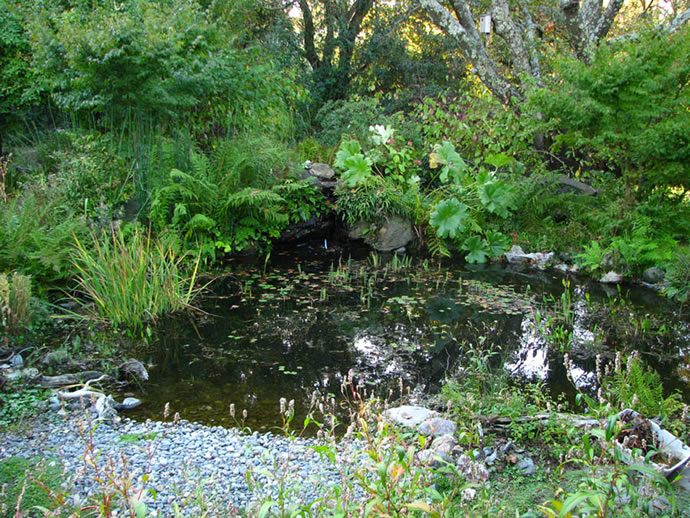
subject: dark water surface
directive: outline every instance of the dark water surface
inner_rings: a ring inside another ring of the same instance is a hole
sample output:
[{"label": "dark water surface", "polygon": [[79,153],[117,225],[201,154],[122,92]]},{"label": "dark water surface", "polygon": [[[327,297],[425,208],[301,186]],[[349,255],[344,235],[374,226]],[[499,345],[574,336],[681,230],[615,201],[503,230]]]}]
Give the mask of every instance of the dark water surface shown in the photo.
[{"label": "dark water surface", "polygon": [[[400,398],[400,384],[414,395],[437,391],[444,376],[472,358],[472,351],[495,351],[494,368],[508,370],[516,381],[541,380],[553,395],[564,394],[572,402],[576,389],[567,379],[563,358],[564,343],[570,342],[571,375],[582,390],[594,388],[597,353],[610,360],[616,350],[640,350],[645,360],[662,374],[666,391],[681,390],[689,402],[690,327],[687,316],[677,317],[678,308],[648,288],[625,286],[620,291],[580,279],[568,279],[557,272],[491,265],[485,268],[444,261],[442,265],[419,259],[365,256],[354,258],[307,248],[302,253],[276,254],[267,265],[231,263],[228,274],[215,281],[200,307],[206,314],[187,315],[161,323],[149,360],[151,381],[142,387],[144,404],[132,414],[134,418],[160,418],[165,402],[183,418],[211,425],[236,426],[227,409],[234,402],[238,416],[247,409],[246,427],[263,432],[280,425],[279,398],[295,399],[296,423],[301,423],[314,392],[339,398],[343,377],[350,371],[358,382],[382,397]],[[559,337],[558,325],[570,338]]]}]

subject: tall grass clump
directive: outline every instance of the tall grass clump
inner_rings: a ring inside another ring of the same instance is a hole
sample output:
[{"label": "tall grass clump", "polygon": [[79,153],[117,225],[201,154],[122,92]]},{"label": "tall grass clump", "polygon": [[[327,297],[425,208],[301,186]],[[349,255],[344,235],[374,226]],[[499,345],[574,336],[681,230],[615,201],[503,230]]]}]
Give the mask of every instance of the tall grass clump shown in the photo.
[{"label": "tall grass clump", "polygon": [[5,334],[15,333],[30,326],[31,322],[31,311],[30,304],[32,287],[30,277],[17,273],[9,276],[5,273],[0,273],[0,333]]},{"label": "tall grass clump", "polygon": [[93,248],[87,248],[77,237],[73,262],[78,272],[77,279],[81,293],[86,296],[93,305],[88,302],[80,302],[88,315],[97,320],[119,327],[139,329],[145,321],[155,320],[158,316],[187,308],[197,292],[194,288],[198,260],[190,277],[184,275],[181,263],[184,257],[179,255],[173,247],[137,230],[127,239],[120,233],[104,234],[102,240],[93,234]]}]

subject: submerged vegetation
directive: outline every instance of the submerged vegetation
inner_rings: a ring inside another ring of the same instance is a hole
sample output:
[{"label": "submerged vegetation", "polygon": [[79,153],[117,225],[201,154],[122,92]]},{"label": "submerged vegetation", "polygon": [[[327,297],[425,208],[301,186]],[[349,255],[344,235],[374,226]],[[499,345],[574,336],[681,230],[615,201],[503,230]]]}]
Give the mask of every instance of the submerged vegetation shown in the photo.
[{"label": "submerged vegetation", "polygon": [[[274,331],[273,320],[288,324],[283,334],[308,327],[309,318],[333,319],[323,308],[347,297],[349,325],[376,312],[390,336],[377,342],[389,355],[420,359],[430,349],[462,356],[457,362],[441,354],[433,366],[446,374],[438,403],[459,425],[457,437],[468,456],[515,441],[544,459],[523,492],[514,483],[523,473],[506,460],[492,489],[445,466],[432,473],[416,454],[429,447],[420,436],[395,431],[378,418],[387,397],[364,396],[349,386],[350,420],[372,464],[354,471],[355,484],[370,497],[363,505],[345,481],[311,508],[294,508],[266,493],[257,515],[319,515],[336,508],[341,515],[512,516],[523,511],[558,517],[647,515],[666,497],[665,515],[679,515],[675,491],[647,462],[656,455],[648,443],[622,449],[630,428],[618,412],[624,406],[656,420],[688,442],[687,401],[654,369],[671,359],[681,364],[673,376],[688,381],[684,318],[690,298],[690,115],[688,2],[586,2],[493,2],[487,35],[478,33],[480,3],[420,1],[126,0],[120,2],[0,0],[0,355],[0,426],[10,426],[41,405],[44,394],[18,388],[33,381],[36,368],[52,374],[84,366],[108,370],[127,344],[134,355],[142,355],[176,313],[188,311],[193,328],[213,319],[213,309],[199,317],[206,286],[232,287],[233,309],[256,308],[259,330],[232,331],[235,344],[218,363],[245,361],[241,348],[250,349]],[[391,221],[403,221],[412,239],[360,262],[341,259],[321,276],[297,268],[272,277],[281,245],[312,239],[325,253],[342,252],[345,235],[352,231],[373,244]],[[453,275],[444,266],[457,258],[469,269],[504,261],[513,246],[548,255],[565,272],[562,286],[542,293]],[[41,487],[59,495],[50,463],[9,459],[0,462],[0,478],[11,481],[2,513],[58,505],[33,494]],[[669,298],[675,313],[643,314],[625,298],[626,284],[606,287],[608,298],[594,300],[570,277],[577,271],[597,279],[608,274],[653,285]],[[535,378],[521,384],[507,374],[501,340],[509,322],[524,335],[520,357],[558,356],[549,366],[567,387],[552,393]],[[598,418],[601,429],[579,429],[560,414],[567,409]],[[300,366],[270,359],[269,374],[280,379],[301,376]],[[414,326],[422,345],[401,341],[399,327]],[[233,262],[248,256],[263,266],[250,274]],[[305,316],[301,322],[271,312],[274,305]],[[334,425],[341,415],[316,416],[309,419]],[[395,292],[396,282],[428,293]],[[313,339],[296,333],[294,340],[310,347]],[[286,434],[295,414],[283,413]],[[202,349],[193,363],[214,355]],[[332,459],[334,444],[319,452]],[[129,507],[132,517],[146,509]],[[27,470],[42,476],[21,478]]]}]

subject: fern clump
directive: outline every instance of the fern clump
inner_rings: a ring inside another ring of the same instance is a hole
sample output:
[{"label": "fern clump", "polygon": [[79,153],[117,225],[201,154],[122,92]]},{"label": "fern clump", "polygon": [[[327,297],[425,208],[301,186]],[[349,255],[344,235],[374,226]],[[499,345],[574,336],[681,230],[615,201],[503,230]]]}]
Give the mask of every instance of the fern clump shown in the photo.
[{"label": "fern clump", "polygon": [[630,408],[648,417],[658,417],[663,420],[682,410],[683,402],[680,394],[674,393],[665,398],[663,394],[663,387],[660,375],[652,368],[644,364],[637,354],[633,354],[628,358],[627,363],[623,364],[619,355],[613,372],[605,382],[610,384],[610,392],[616,405],[625,408]]}]

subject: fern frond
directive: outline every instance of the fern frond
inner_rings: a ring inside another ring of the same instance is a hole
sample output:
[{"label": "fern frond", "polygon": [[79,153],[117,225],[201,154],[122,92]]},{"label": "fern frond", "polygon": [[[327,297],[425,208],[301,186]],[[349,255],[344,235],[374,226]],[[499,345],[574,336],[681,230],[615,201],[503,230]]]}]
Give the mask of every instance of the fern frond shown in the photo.
[{"label": "fern frond", "polygon": [[254,210],[262,209],[284,203],[284,199],[277,193],[269,190],[253,189],[248,187],[228,196],[223,203],[223,209],[228,210],[231,208],[237,209]]},{"label": "fern frond", "polygon": [[433,258],[439,256],[446,257],[450,257],[451,253],[447,243],[443,238],[439,237],[433,227],[429,226],[426,233],[427,246]]}]

